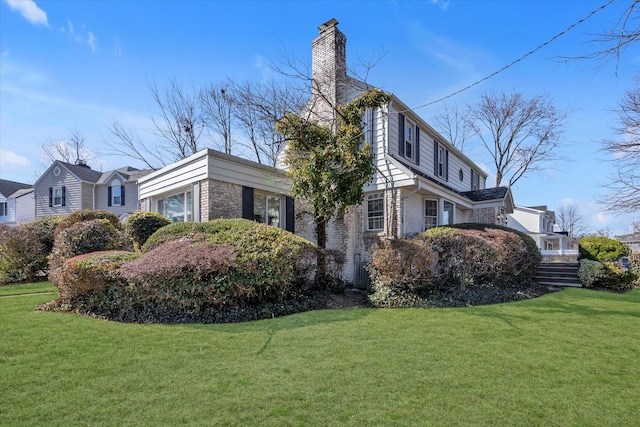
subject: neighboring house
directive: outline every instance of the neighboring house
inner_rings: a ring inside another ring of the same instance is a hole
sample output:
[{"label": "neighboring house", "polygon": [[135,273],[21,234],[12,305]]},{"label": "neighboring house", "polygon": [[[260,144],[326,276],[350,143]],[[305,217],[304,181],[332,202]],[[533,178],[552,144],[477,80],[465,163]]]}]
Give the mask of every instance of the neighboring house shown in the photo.
[{"label": "neighboring house", "polygon": [[[377,171],[370,184],[365,187],[365,199],[362,205],[352,207],[348,213],[332,221],[327,228],[327,248],[343,251],[347,257],[342,279],[357,286],[365,286],[368,279],[364,268],[370,257],[371,246],[380,239],[412,236],[434,226],[467,222],[478,222],[504,225],[514,206],[511,192],[507,187],[485,188],[487,174],[397,98],[393,96],[389,104],[376,111],[368,111],[365,117],[367,141],[373,144]],[[205,221],[216,218],[247,218],[284,228],[313,241],[313,222],[306,200],[289,198],[291,184],[284,171],[283,152],[278,158],[277,169],[212,150],[206,149],[174,164],[138,179],[141,210],[158,212],[176,221]],[[346,38],[337,28],[337,21],[332,20],[319,27],[320,35],[312,42],[314,90],[306,111],[318,120],[328,120],[335,114],[333,106],[358,96],[368,86],[346,75]]]},{"label": "neighboring house", "polygon": [[103,172],[93,170],[84,163],[72,164],[56,160],[34,184],[35,206],[35,217],[40,217],[52,215],[67,214],[80,209],[98,209],[113,212],[123,221],[131,213],[139,211],[137,179],[152,171],[125,167],[111,171]]},{"label": "neighboring house", "polygon": [[32,221],[35,217],[35,208],[33,196],[33,185],[4,180],[0,180],[0,223],[5,225],[14,226],[20,223]]},{"label": "neighboring house", "polygon": [[625,244],[629,247],[632,252],[640,252],[640,231],[629,234],[617,236],[614,238]]},{"label": "neighboring house", "polygon": [[538,206],[530,207],[516,206],[513,213],[508,215],[509,219],[508,226],[516,230],[524,232],[534,239],[538,247],[542,251],[563,251],[568,249],[568,236],[566,232],[554,232],[555,218],[555,212],[548,210],[547,206]]}]

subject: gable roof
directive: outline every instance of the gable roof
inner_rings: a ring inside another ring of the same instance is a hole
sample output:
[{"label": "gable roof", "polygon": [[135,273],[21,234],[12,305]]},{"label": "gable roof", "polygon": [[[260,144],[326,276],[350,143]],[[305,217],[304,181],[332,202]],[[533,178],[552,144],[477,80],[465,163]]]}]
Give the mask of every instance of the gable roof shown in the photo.
[{"label": "gable roof", "polygon": [[0,179],[0,192],[4,197],[8,198],[14,193],[19,190],[32,188],[32,185],[13,181],[5,180]]},{"label": "gable roof", "polygon": [[104,172],[94,170],[89,167],[90,166],[74,164],[56,160],[38,180],[37,180],[35,185],[57,165],[63,167],[77,179],[83,182],[87,182],[93,184],[99,184],[104,182],[115,173],[121,176],[126,181],[135,181],[139,178],[153,172],[152,170],[141,170],[128,166],[123,167],[115,170]]}]

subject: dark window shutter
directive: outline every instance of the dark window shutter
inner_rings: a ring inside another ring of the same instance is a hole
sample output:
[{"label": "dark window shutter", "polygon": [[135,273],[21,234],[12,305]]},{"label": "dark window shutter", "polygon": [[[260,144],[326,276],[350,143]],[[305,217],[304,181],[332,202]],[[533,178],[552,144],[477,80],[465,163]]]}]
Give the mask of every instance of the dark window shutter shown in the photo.
[{"label": "dark window shutter", "polygon": [[53,188],[51,187],[49,187],[49,207],[52,207],[53,205]]},{"label": "dark window shutter", "polygon": [[294,199],[287,196],[285,200],[285,212],[286,230],[292,233],[295,233],[295,214]]},{"label": "dark window shutter", "polygon": [[62,188],[62,206],[66,206],[66,188],[64,185]]},{"label": "dark window shutter", "polygon": [[436,141],[434,141],[434,175],[437,176],[438,176],[438,142]]},{"label": "dark window shutter", "polygon": [[108,186],[108,206],[112,206],[112,186]]},{"label": "dark window shutter", "polygon": [[415,154],[415,161],[418,166],[420,163],[420,130],[416,125],[415,130],[415,148],[414,146]]},{"label": "dark window shutter", "polygon": [[449,180],[449,151],[447,150],[445,150],[445,172],[444,170],[445,177],[444,175],[445,181],[447,181]]},{"label": "dark window shutter", "polygon": [[121,206],[124,206],[125,204],[125,186],[123,185],[121,185]]},{"label": "dark window shutter", "polygon": [[471,180],[471,184],[470,189],[473,190],[474,190],[473,185],[474,187],[474,176],[475,172],[472,167],[471,170],[471,174],[470,172]]},{"label": "dark window shutter", "polygon": [[399,152],[400,155],[404,156],[405,152],[404,151],[404,142],[405,137],[404,133],[405,121],[405,117],[402,113],[398,113],[398,118],[399,118],[398,122],[399,130],[398,134],[399,136],[399,144],[398,148]]},{"label": "dark window shutter", "polygon": [[242,186],[242,218],[252,220],[254,219],[254,188]]}]

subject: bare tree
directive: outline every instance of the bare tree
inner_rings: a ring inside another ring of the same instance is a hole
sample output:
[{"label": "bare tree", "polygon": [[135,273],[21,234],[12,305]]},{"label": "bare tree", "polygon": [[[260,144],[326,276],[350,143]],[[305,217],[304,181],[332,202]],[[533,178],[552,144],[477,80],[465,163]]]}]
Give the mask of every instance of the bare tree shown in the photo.
[{"label": "bare tree", "polygon": [[612,154],[615,171],[613,175],[609,177],[609,181],[606,186],[610,192],[600,200],[611,210],[623,213],[632,213],[640,211],[640,88],[635,89],[627,92],[618,109],[619,125],[615,130],[618,138],[603,141],[603,150]]},{"label": "bare tree", "polygon": [[[607,61],[613,59],[619,62],[621,54],[625,52],[627,48],[640,39],[640,25],[638,24],[640,16],[640,0],[633,0],[623,11],[619,18],[613,25],[610,30],[595,35],[595,38],[591,40],[591,43],[597,46],[594,50],[583,55],[574,56],[566,59],[595,59]],[[614,2],[611,0],[600,8],[606,7]]]},{"label": "bare tree", "polygon": [[572,249],[576,248],[581,237],[583,237],[586,233],[588,228],[584,218],[575,204],[571,203],[560,206],[555,215],[556,219],[556,223],[562,232],[568,232],[569,248]]},{"label": "bare tree", "polygon": [[212,84],[202,91],[200,97],[200,102],[207,128],[220,138],[221,151],[231,155],[233,146],[232,137],[233,121],[234,117],[233,112],[234,107],[233,102],[233,97],[230,92],[229,83],[222,83],[218,84]]},{"label": "bare tree", "polygon": [[247,140],[258,162],[275,166],[278,154],[284,143],[284,139],[275,129],[275,124],[288,113],[301,111],[304,105],[303,93],[293,86],[273,80],[267,82],[256,84],[249,82],[241,84],[231,82],[234,109],[233,113],[239,126]]},{"label": "bare tree", "polygon": [[111,137],[101,139],[107,150],[105,155],[112,155],[128,157],[146,164],[147,167],[154,170],[167,165],[167,160],[166,155],[160,146],[151,147],[143,142],[134,129],[127,129],[121,121],[117,120],[113,120],[109,128]]},{"label": "bare tree", "polygon": [[185,158],[201,150],[201,146],[199,140],[205,126],[200,109],[200,90],[195,88],[185,89],[175,78],[171,78],[167,87],[161,92],[155,83],[150,84],[151,95],[158,108],[157,116],[151,116],[154,127],[153,133],[162,139],[165,150],[173,156],[173,161]]},{"label": "bare tree", "polygon": [[522,177],[533,172],[541,171],[547,163],[561,158],[557,152],[567,113],[559,110],[545,97],[537,96],[527,99],[522,93],[516,92],[509,94],[504,92],[483,95],[477,105],[470,107],[470,119],[473,124],[474,133],[480,138],[493,160],[496,171],[496,188],[506,179],[507,185],[512,186]]},{"label": "bare tree", "polygon": [[473,124],[469,122],[469,113],[460,111],[457,105],[452,108],[445,107],[445,110],[434,118],[437,129],[445,138],[461,151],[464,151],[466,141],[473,135]]},{"label": "bare tree", "polygon": [[76,130],[66,139],[57,139],[51,138],[48,142],[41,145],[41,158],[45,163],[50,164],[57,160],[74,164],[85,164],[94,159],[95,157],[91,151],[86,146],[86,140],[83,134]]}]

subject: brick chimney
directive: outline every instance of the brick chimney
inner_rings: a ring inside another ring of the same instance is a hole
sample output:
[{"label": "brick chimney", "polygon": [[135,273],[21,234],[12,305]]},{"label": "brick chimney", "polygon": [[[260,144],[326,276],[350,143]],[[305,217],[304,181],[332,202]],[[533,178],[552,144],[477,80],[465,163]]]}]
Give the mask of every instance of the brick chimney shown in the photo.
[{"label": "brick chimney", "polygon": [[346,84],[347,80],[346,67],[346,36],[337,28],[338,22],[334,17],[318,27],[319,35],[312,41],[312,64],[313,94],[316,99],[315,112],[322,118],[333,119],[335,106],[344,103],[346,99]]}]

